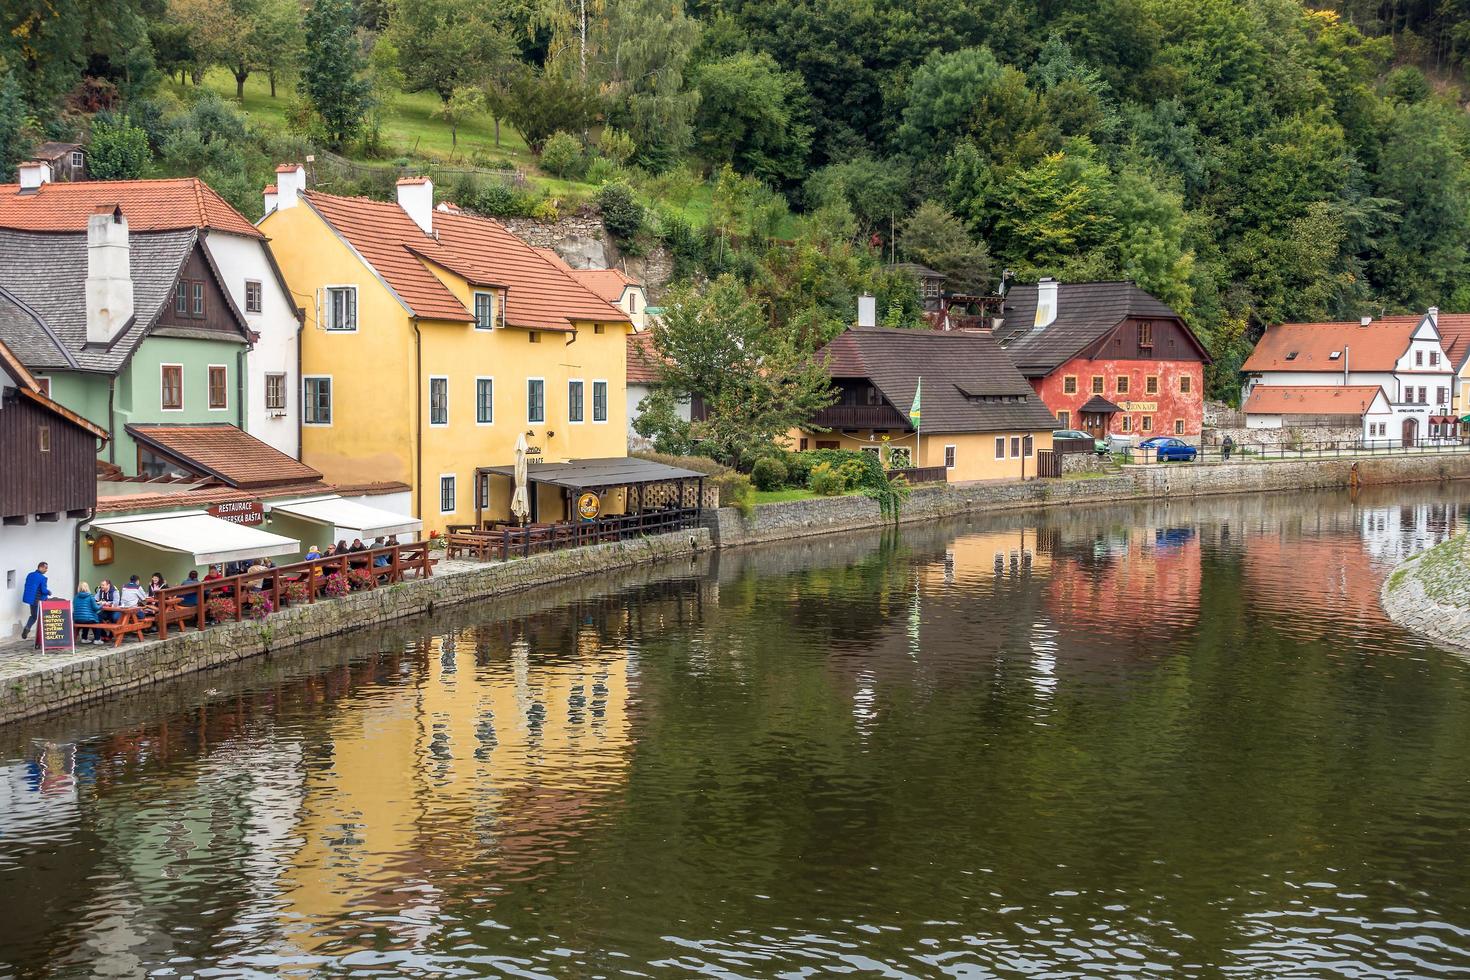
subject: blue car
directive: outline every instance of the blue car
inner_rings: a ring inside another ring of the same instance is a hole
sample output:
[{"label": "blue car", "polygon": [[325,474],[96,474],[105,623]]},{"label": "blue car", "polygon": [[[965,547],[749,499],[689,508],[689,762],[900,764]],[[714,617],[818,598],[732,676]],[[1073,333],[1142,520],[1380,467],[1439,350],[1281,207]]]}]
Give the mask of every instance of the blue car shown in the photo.
[{"label": "blue car", "polygon": [[1169,437],[1154,437],[1140,443],[1139,448],[1144,449],[1160,463],[1179,461],[1193,462],[1197,457],[1198,449],[1180,439]]}]

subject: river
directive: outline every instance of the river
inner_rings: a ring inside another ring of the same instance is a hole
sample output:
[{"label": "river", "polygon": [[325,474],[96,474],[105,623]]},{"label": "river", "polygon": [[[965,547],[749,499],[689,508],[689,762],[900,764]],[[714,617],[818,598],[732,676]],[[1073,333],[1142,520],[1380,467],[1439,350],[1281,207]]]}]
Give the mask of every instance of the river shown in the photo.
[{"label": "river", "polygon": [[0,730],[0,977],[258,976],[967,976],[1470,976],[1470,663],[1387,622],[1376,597],[1397,560],[1461,530],[1470,516],[1470,485],[1365,490],[1361,493],[1228,498],[992,516],[734,552],[489,602],[194,677],[97,707]]}]

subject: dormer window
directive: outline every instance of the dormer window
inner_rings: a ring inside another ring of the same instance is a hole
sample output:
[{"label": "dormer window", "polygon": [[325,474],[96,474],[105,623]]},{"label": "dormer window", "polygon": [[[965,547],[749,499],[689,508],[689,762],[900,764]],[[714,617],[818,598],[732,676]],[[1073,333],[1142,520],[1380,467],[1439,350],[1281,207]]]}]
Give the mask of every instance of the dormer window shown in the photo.
[{"label": "dormer window", "polygon": [[1151,349],[1153,346],[1153,340],[1152,323],[1149,321],[1142,321],[1138,323],[1138,346],[1143,349]]},{"label": "dormer window", "polygon": [[494,297],[493,293],[487,292],[475,292],[474,297],[475,330],[493,330],[496,325],[495,320]]},{"label": "dormer window", "polygon": [[1332,351],[1329,355],[1329,359],[1334,361],[1340,359],[1342,355],[1342,351]]},{"label": "dormer window", "polygon": [[1298,356],[1298,351],[1292,351],[1288,352],[1285,358],[1286,361],[1294,361]]}]

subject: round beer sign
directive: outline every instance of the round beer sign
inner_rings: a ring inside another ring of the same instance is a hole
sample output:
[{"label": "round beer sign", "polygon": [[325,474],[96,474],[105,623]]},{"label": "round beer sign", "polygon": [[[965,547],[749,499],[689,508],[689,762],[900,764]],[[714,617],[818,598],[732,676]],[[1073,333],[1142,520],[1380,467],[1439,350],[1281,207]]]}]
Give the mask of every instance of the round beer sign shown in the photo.
[{"label": "round beer sign", "polygon": [[598,517],[600,510],[600,499],[597,493],[588,491],[581,494],[578,500],[577,508],[579,516],[585,520],[592,520]]}]

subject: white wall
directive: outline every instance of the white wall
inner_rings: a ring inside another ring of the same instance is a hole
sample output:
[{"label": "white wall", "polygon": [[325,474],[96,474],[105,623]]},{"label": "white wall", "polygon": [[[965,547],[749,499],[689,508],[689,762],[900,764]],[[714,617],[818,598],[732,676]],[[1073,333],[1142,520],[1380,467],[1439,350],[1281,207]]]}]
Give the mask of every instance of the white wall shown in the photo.
[{"label": "white wall", "polygon": [[[260,339],[248,355],[246,431],[289,456],[299,459],[298,421],[301,396],[297,350],[297,332],[300,326],[294,315],[297,304],[284,292],[271,267],[266,251],[268,245],[258,239],[212,231],[205,240],[233,300]],[[286,407],[284,416],[266,410],[266,377],[268,373],[286,373]],[[262,283],[261,313],[246,313],[245,284],[248,279]]]},{"label": "white wall", "polygon": [[75,594],[74,535],[80,520],[63,518],[53,523],[32,521],[23,526],[0,526],[0,640],[17,637],[30,611],[21,603],[25,577],[42,561],[49,562],[48,583],[54,597],[70,599]]},{"label": "white wall", "polygon": [[[639,408],[640,402],[652,392],[651,386],[645,384],[629,383],[626,390],[627,431],[631,446],[641,445],[646,441],[634,431],[633,424],[641,413]],[[685,422],[691,419],[692,402],[687,400],[679,402],[676,407],[677,416]]]}]

